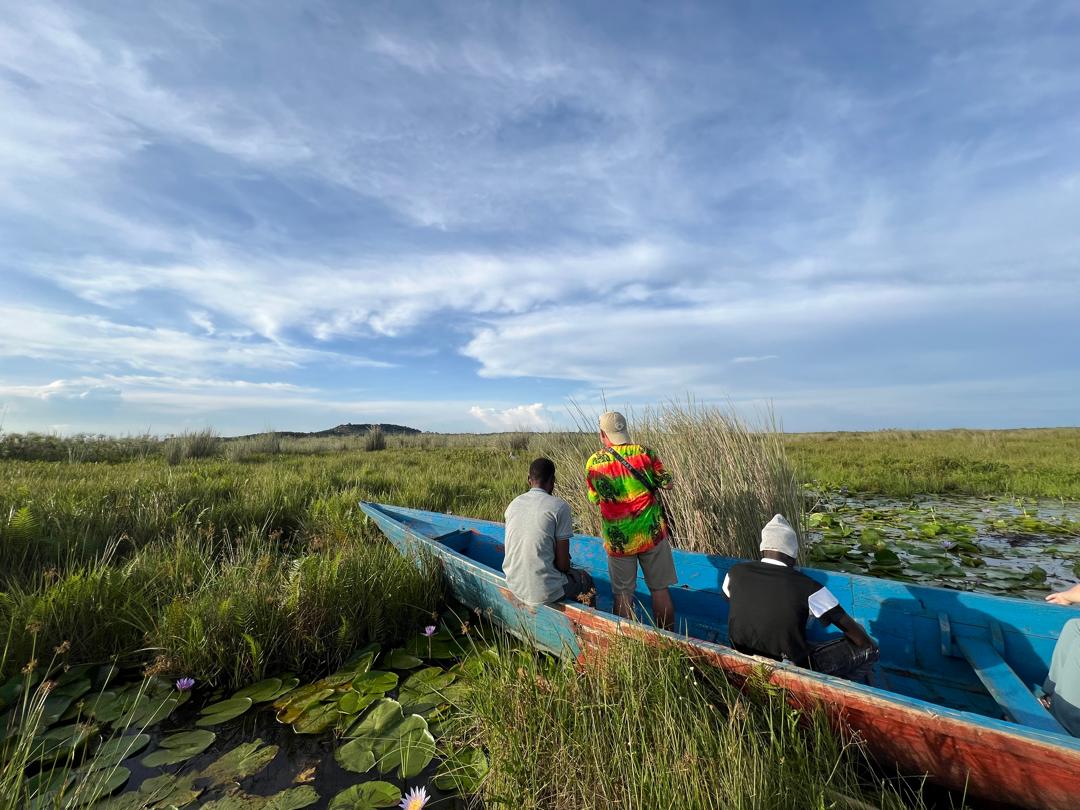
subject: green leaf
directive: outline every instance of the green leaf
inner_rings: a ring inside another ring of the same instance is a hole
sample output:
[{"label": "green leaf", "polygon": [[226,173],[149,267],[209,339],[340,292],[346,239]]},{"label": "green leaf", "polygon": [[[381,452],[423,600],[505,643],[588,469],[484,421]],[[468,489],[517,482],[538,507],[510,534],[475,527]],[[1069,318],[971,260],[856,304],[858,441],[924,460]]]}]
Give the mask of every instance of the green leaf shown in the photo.
[{"label": "green leaf", "polygon": [[94,771],[82,774],[78,786],[74,788],[72,806],[78,806],[87,805],[113,793],[126,783],[130,777],[130,771],[122,766],[109,770]]},{"label": "green leaf", "polygon": [[349,691],[342,695],[337,705],[338,712],[348,715],[356,715],[380,698],[380,694],[361,694],[353,691]]},{"label": "green leaf", "polygon": [[294,731],[298,734],[316,734],[325,732],[333,726],[339,719],[336,703],[323,703],[311,706],[292,724]]},{"label": "green leaf", "polygon": [[387,657],[386,665],[391,669],[398,670],[406,670],[413,669],[419,666],[423,663],[421,659],[399,648],[390,651]]},{"label": "green leaf", "polygon": [[352,681],[351,688],[360,693],[377,693],[384,694],[397,686],[399,680],[398,675],[392,672],[374,671],[369,671],[358,676]]},{"label": "green leaf", "polygon": [[200,711],[200,717],[196,722],[196,726],[200,727],[217,725],[239,717],[243,714],[252,706],[253,702],[249,696],[240,698],[232,698],[208,705]]},{"label": "green leaf", "polygon": [[150,739],[149,735],[143,734],[138,734],[112,738],[101,745],[94,754],[91,760],[84,766],[87,771],[91,771],[114,767],[130,757],[136,756],[146,747]]},{"label": "green leaf", "polygon": [[442,693],[457,678],[453,673],[445,671],[438,667],[428,667],[413,674],[405,681],[398,693],[398,700],[402,707],[403,712],[410,712],[421,714],[436,707],[445,700]]},{"label": "green leaf", "polygon": [[208,730],[197,730],[177,733],[164,738],[159,743],[159,748],[142,759],[142,764],[147,767],[156,767],[177,764],[192,758],[206,750],[216,740],[216,734]]},{"label": "green leaf", "polygon": [[258,773],[275,757],[278,751],[278,745],[264,745],[260,738],[250,742],[241,744],[223,755],[200,772],[197,776],[211,780],[211,784],[218,785],[239,780]]},{"label": "green leaf", "polygon": [[306,785],[287,789],[270,796],[259,796],[240,793],[223,797],[202,805],[202,810],[298,810],[316,803],[319,797],[314,788]]},{"label": "green leaf", "polygon": [[480,790],[481,784],[489,770],[489,764],[482,750],[475,747],[467,747],[455,751],[439,765],[435,778],[435,784],[440,790],[447,791],[453,790],[463,794],[475,794]]},{"label": "green leaf", "polygon": [[403,722],[404,716],[401,705],[395,700],[384,698],[375,703],[367,714],[357,722],[346,736],[353,737],[364,737],[374,740],[381,739],[385,737],[389,729]]},{"label": "green leaf", "polygon": [[131,714],[123,718],[128,726],[141,727],[149,727],[157,724],[168,718],[177,708],[187,702],[190,697],[190,692],[172,692],[147,696],[146,701],[140,701]]},{"label": "green leaf", "polygon": [[344,744],[335,751],[335,760],[346,770],[356,773],[366,773],[374,767],[376,761],[372,746],[372,741],[367,738],[358,738]]},{"label": "green leaf", "polygon": [[233,698],[250,698],[252,702],[257,704],[274,700],[281,694],[282,682],[281,678],[269,678],[257,682],[241,689],[234,693]]},{"label": "green leaf", "polygon": [[373,664],[382,647],[377,643],[370,643],[353,654],[345,663],[342,668],[349,670],[355,673],[360,673],[368,671]]},{"label": "green leaf", "polygon": [[150,808],[169,810],[186,806],[195,801],[202,792],[201,788],[194,788],[194,775],[178,777],[168,773],[145,780],[137,791],[132,791],[107,799],[93,806],[93,810],[146,810]]},{"label": "green leaf", "polygon": [[299,694],[303,690],[298,690],[295,697],[280,709],[277,714],[277,718],[281,723],[291,724],[295,722],[310,708],[335,695],[335,689],[321,688]]},{"label": "green leaf", "polygon": [[427,727],[427,722],[420,715],[412,714],[391,730],[391,737],[389,741],[375,746],[375,753],[380,755],[377,765],[383,774],[396,770],[401,779],[409,779],[419,774],[433,759],[435,752],[435,741]]},{"label": "green leaf", "polygon": [[379,781],[372,781],[351,786],[332,798],[328,806],[329,810],[375,810],[379,808],[394,807],[401,802],[402,796],[399,789],[390,783]]}]

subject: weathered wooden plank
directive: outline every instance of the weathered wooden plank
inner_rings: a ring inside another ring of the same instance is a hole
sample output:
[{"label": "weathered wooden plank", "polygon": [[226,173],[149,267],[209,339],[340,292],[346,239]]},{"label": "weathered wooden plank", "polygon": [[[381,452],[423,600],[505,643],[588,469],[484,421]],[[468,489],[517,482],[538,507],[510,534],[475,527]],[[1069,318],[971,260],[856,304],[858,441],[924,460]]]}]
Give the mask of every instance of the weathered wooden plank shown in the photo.
[{"label": "weathered wooden plank", "polygon": [[1066,733],[1060,724],[1054,719],[989,642],[971,637],[956,636],[954,642],[986,688],[1009,718],[1017,723],[1056,733]]}]

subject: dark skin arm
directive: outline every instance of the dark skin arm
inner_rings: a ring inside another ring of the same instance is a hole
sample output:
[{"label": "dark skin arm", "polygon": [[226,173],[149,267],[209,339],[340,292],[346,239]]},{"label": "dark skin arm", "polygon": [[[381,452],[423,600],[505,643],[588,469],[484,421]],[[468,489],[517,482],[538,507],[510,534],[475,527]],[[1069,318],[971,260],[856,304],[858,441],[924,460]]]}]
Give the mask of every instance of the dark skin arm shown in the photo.
[{"label": "dark skin arm", "polygon": [[570,546],[569,539],[556,539],[555,544],[555,553],[554,564],[557,570],[563,573],[568,573],[571,568]]},{"label": "dark skin arm", "polygon": [[873,641],[862,627],[840,607],[838,606],[828,611],[820,617],[820,621],[835,625],[855,647],[862,649],[874,645]]}]

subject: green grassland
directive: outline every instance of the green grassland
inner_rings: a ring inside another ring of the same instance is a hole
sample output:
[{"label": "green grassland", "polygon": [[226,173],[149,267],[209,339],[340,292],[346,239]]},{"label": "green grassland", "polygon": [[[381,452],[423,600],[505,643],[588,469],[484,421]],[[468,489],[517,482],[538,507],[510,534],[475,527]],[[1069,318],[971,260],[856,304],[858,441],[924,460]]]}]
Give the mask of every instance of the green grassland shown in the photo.
[{"label": "green grassland", "polygon": [[[572,500],[581,529],[592,531],[595,516],[583,500],[579,469],[594,445],[591,435],[418,436],[352,440],[281,440],[270,435],[233,442],[205,434],[168,440],[0,436],[0,692],[57,660],[65,667],[113,662],[151,678],[193,677],[204,689],[230,690],[287,672],[309,681],[345,665],[362,646],[416,644],[418,630],[447,608],[437,570],[401,558],[361,516],[356,502],[369,499],[497,520],[524,484],[529,459],[544,452],[560,462],[559,492]],[[471,685],[442,724],[441,752],[485,750],[492,770],[471,790],[495,806],[562,808],[673,806],[702,807],[919,806],[921,795],[867,767],[859,750],[786,707],[780,694],[734,692],[719,674],[693,667],[681,654],[631,646],[590,671],[508,648],[459,677]],[[715,412],[701,410],[644,427],[684,484],[676,521],[695,528],[701,549],[737,553],[753,540],[762,515],[801,509],[801,482],[901,495],[917,492],[957,492],[1076,497],[1080,492],[1080,430],[787,436],[751,430]],[[0,695],[0,726],[7,722],[0,761],[0,784],[17,803],[31,796],[38,726],[14,726]],[[806,789],[799,794],[784,790],[794,781]]]},{"label": "green grassland", "polygon": [[903,497],[915,494],[952,494],[1042,497],[1080,499],[1080,428],[982,431],[972,430],[794,434],[785,435],[785,447],[801,478],[824,487],[845,487],[851,490]]}]

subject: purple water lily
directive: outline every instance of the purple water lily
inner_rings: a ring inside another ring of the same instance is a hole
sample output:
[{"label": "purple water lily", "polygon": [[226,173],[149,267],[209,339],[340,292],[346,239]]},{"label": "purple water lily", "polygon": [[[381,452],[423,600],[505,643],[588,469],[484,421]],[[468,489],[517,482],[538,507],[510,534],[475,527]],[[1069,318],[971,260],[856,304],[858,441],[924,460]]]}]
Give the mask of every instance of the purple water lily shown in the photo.
[{"label": "purple water lily", "polygon": [[414,787],[405,794],[399,806],[400,810],[422,810],[426,805],[430,798],[424,786]]},{"label": "purple water lily", "polygon": [[423,633],[428,638],[432,637],[436,632],[437,627],[433,625],[429,625],[424,628]]},{"label": "purple water lily", "polygon": [[175,682],[175,687],[177,690],[182,692],[191,690],[195,684],[195,680],[190,677],[182,677]]}]

